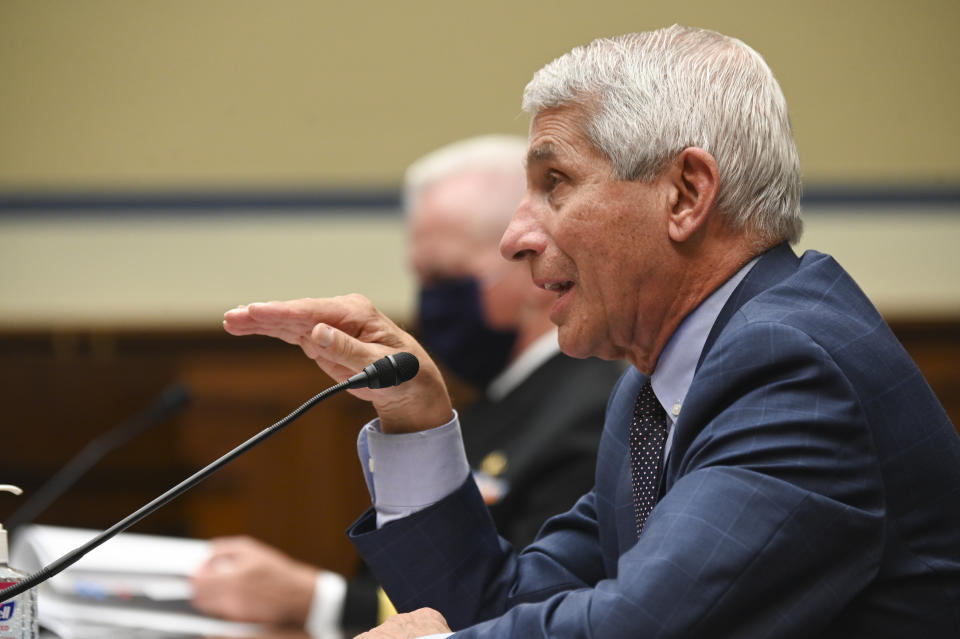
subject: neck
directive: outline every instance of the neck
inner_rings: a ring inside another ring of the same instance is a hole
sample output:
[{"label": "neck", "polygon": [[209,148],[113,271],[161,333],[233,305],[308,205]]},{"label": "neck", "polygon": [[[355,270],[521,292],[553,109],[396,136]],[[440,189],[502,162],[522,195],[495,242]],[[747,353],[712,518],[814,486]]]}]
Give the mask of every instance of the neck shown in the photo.
[{"label": "neck", "polygon": [[727,242],[716,241],[713,247],[700,246],[694,255],[677,250],[677,267],[674,271],[675,293],[672,302],[660,318],[651,318],[645,315],[637,320],[648,322],[645,328],[639,324],[635,332],[639,335],[652,335],[648,342],[631,345],[625,358],[641,372],[651,375],[663,350],[683,320],[718,288],[744,266],[756,253],[743,237],[731,237]]}]

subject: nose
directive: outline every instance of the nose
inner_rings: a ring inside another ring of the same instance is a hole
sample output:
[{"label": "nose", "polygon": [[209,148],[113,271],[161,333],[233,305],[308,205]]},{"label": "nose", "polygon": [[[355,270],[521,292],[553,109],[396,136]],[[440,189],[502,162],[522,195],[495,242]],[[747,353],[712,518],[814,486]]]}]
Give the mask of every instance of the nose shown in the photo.
[{"label": "nose", "polygon": [[532,259],[543,252],[546,246],[546,236],[540,226],[531,199],[528,194],[520,203],[502,237],[500,243],[500,253],[506,260],[519,261],[526,259]]}]

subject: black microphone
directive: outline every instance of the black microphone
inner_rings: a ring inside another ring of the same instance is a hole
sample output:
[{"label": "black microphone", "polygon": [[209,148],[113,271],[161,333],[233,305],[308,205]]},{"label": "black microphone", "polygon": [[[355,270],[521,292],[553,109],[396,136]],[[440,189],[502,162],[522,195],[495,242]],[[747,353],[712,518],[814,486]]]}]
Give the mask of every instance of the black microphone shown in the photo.
[{"label": "black microphone", "polygon": [[409,353],[401,352],[380,359],[365,368],[362,372],[319,393],[282,419],[226,454],[81,546],[63,556],[19,582],[0,591],[0,604],[36,586],[59,573],[108,540],[182,494],[245,452],[297,419],[311,407],[330,396],[351,388],[379,388],[398,385],[413,378],[419,370],[419,363],[416,357]]},{"label": "black microphone", "polygon": [[6,520],[7,529],[12,531],[21,526],[31,522],[61,496],[96,464],[108,454],[143,433],[151,427],[171,417],[187,405],[191,399],[187,388],[179,384],[172,384],[164,389],[147,408],[97,437],[72,458],[38,489]]},{"label": "black microphone", "polygon": [[348,388],[370,388],[375,389],[395,386],[412,379],[417,373],[419,369],[419,362],[415,356],[407,352],[399,352],[379,359],[369,365],[361,372],[347,380]]}]

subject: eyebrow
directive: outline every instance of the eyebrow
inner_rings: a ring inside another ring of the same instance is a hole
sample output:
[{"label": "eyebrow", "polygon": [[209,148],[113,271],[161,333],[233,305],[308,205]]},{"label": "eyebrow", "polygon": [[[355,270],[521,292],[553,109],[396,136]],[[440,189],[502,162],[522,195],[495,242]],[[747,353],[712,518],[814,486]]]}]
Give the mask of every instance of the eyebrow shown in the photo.
[{"label": "eyebrow", "polygon": [[535,163],[554,160],[557,154],[555,147],[552,143],[547,142],[532,148],[528,152],[525,163],[525,167]]}]

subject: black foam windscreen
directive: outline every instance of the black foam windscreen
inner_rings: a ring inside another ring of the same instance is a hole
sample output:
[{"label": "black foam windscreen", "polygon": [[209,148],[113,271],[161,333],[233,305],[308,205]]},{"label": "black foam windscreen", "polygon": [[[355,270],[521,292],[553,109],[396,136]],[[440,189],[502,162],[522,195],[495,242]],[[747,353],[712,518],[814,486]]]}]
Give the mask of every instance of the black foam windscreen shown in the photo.
[{"label": "black foam windscreen", "polygon": [[408,352],[400,352],[390,356],[396,364],[397,374],[397,378],[396,385],[410,380],[415,377],[419,370],[419,361],[414,355]]},{"label": "black foam windscreen", "polygon": [[347,388],[367,388],[376,389],[399,385],[413,378],[419,370],[419,362],[415,356],[407,352],[399,352],[381,358],[368,365],[361,372],[345,381]]},{"label": "black foam windscreen", "polygon": [[378,359],[365,369],[368,374],[368,388],[382,388],[395,386],[410,380],[415,376],[419,369],[419,362],[415,356],[407,352],[400,352]]},{"label": "black foam windscreen", "polygon": [[378,359],[371,364],[376,370],[375,374],[371,376],[370,387],[375,388],[389,387],[397,384],[397,367],[394,361],[390,359],[394,356],[389,356]]}]

